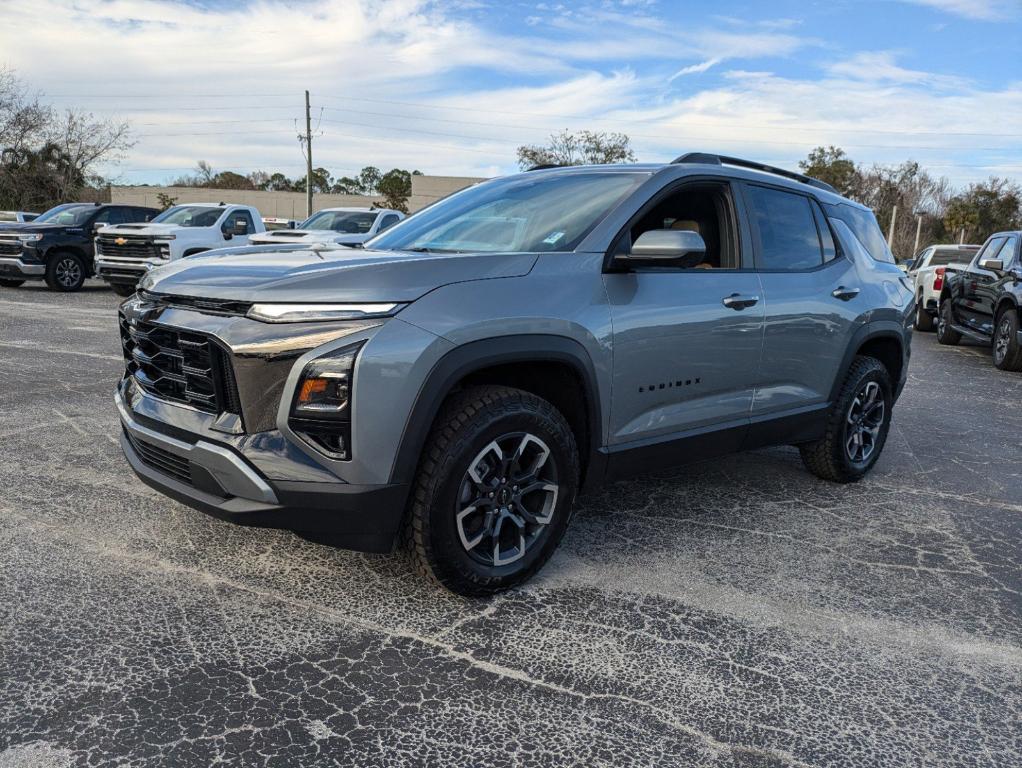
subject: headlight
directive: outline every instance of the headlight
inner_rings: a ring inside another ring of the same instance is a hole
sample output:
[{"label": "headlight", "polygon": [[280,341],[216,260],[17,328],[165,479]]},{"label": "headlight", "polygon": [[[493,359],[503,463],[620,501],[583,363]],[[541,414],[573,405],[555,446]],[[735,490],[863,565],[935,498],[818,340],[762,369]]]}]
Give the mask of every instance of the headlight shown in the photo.
[{"label": "headlight", "polygon": [[342,348],[312,361],[305,366],[294,395],[289,426],[315,448],[331,458],[346,460],[351,459],[351,405],[353,393],[353,374],[356,357],[364,341]]},{"label": "headlight", "polygon": [[23,242],[37,242],[43,238],[43,234],[24,234],[22,235],[17,235],[17,239]]},{"label": "headlight", "polygon": [[271,323],[303,322],[358,319],[391,316],[404,305],[397,303],[358,304],[266,304],[260,303],[252,305],[247,314],[248,318]]}]

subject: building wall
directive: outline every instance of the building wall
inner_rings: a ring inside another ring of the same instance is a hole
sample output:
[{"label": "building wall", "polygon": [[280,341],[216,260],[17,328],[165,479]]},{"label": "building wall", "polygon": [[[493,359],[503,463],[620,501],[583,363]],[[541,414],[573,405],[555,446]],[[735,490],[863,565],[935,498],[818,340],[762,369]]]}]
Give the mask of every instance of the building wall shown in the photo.
[{"label": "building wall", "polygon": [[[273,192],[181,187],[137,186],[111,186],[110,191],[110,202],[160,207],[158,196],[162,193],[176,199],[177,203],[198,202],[222,202],[251,205],[257,208],[264,217],[279,217],[300,220],[306,218],[306,197],[304,193],[292,192]],[[408,201],[409,212],[414,212],[437,200],[483,179],[468,177],[424,176],[412,176],[412,193]],[[331,207],[368,207],[374,203],[382,204],[382,198],[352,195],[316,194],[312,200],[315,210]]]}]

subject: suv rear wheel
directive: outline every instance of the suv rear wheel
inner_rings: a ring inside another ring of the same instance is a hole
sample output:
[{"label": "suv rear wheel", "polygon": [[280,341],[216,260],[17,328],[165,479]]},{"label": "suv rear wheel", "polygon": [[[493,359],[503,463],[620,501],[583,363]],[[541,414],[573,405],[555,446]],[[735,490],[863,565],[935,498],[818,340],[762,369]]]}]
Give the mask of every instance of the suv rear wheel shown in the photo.
[{"label": "suv rear wheel", "polygon": [[425,446],[416,480],[404,538],[414,565],[424,575],[458,593],[471,596],[491,594],[524,582],[542,567],[558,546],[568,525],[579,478],[579,457],[573,434],[563,416],[549,402],[521,390],[496,386],[481,386],[467,389],[449,398]]},{"label": "suv rear wheel", "polygon": [[58,253],[48,261],[45,276],[46,283],[50,289],[65,292],[71,292],[78,291],[82,286],[86,277],[86,272],[84,263],[78,256],[72,253]]},{"label": "suv rear wheel", "polygon": [[1022,370],[1022,349],[1018,342],[1019,320],[1018,312],[1009,308],[1003,310],[999,315],[996,322],[992,349],[994,365],[1001,370],[1016,371]]},{"label": "suv rear wheel", "polygon": [[893,401],[891,381],[886,368],[875,358],[858,356],[854,360],[838,396],[829,413],[824,437],[817,441],[800,446],[802,459],[808,469],[821,478],[842,483],[853,482],[862,478],[876,462],[885,444],[889,429]]}]

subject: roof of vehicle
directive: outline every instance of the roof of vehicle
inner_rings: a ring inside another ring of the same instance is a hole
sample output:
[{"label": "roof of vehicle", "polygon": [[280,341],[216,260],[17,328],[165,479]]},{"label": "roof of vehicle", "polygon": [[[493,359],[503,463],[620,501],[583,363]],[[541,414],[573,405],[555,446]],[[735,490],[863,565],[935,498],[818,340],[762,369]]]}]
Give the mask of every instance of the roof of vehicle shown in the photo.
[{"label": "roof of vehicle", "polygon": [[220,208],[233,206],[247,208],[255,210],[255,207],[251,205],[239,203],[221,202],[217,203],[205,202],[186,202],[182,203],[177,203],[172,207],[201,207]]},{"label": "roof of vehicle", "polygon": [[[700,153],[688,153],[669,163],[648,163],[560,166],[538,166],[523,173],[547,174],[601,172],[634,172],[657,173],[680,169],[740,178],[752,181],[765,181],[811,194],[823,202],[834,204],[844,204],[867,210],[866,206],[842,196],[832,187],[826,183],[798,173],[738,158]],[[679,175],[686,175],[683,170]]]},{"label": "roof of vehicle", "polygon": [[397,212],[392,209],[388,209],[375,207],[334,207],[324,208],[317,211],[314,213],[331,212],[375,212],[379,213],[388,212]]}]

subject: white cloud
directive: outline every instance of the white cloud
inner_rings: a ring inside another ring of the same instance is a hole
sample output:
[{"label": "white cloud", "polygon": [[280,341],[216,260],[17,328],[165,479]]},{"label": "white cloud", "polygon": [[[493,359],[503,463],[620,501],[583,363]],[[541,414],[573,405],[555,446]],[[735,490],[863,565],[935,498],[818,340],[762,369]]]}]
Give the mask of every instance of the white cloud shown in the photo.
[{"label": "white cloud", "polygon": [[990,21],[1004,19],[1017,16],[1020,10],[1020,3],[1016,0],[901,0],[910,3],[929,7],[952,14],[974,19]]},{"label": "white cloud", "polygon": [[712,58],[699,63],[682,68],[672,75],[667,82],[672,82],[676,79],[685,75],[703,73],[721,62],[720,58]]},{"label": "white cloud", "polygon": [[827,68],[832,75],[852,78],[856,80],[905,84],[927,84],[943,88],[965,88],[969,85],[966,79],[959,77],[903,68],[896,63],[896,54],[888,51],[860,52],[849,58],[832,63]]}]

